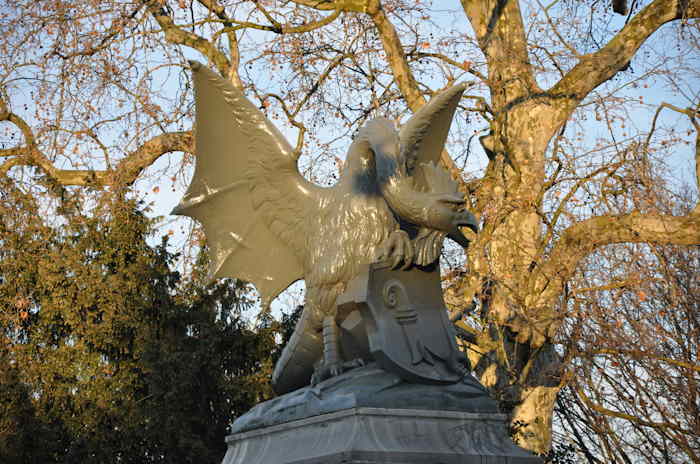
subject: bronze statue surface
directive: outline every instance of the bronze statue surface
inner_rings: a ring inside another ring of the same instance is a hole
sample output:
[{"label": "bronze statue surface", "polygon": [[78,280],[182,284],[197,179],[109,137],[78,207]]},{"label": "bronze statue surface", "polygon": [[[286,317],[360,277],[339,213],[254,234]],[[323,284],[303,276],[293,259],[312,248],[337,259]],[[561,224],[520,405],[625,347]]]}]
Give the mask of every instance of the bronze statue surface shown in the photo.
[{"label": "bronze statue surface", "polygon": [[[359,131],[349,149],[341,177],[333,187],[323,188],[308,181],[299,174],[295,152],[276,128],[237,88],[199,63],[192,63],[196,100],[195,134],[197,162],[192,183],[174,213],[192,217],[203,224],[211,257],[211,277],[237,277],[254,283],[265,305],[296,280],[306,279],[305,307],[294,332],[274,370],[273,385],[280,394],[308,385],[313,373],[315,382],[341,372],[348,364],[342,362],[337,337],[338,297],[377,260],[416,272],[434,271],[446,235],[465,247],[468,243],[458,226],[478,229],[474,217],[464,209],[464,199],[447,172],[437,165],[457,105],[465,87],[458,84],[436,96],[396,132],[392,122],[381,118],[370,121]],[[444,312],[441,296],[437,302],[436,310]],[[406,356],[424,356],[413,351]]]}]

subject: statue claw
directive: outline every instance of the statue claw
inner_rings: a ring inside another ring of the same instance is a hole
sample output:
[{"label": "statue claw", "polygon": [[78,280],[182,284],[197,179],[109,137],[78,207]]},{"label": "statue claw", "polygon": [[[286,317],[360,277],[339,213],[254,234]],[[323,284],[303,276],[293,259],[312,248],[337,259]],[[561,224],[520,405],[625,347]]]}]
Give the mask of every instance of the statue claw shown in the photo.
[{"label": "statue claw", "polygon": [[386,240],[381,244],[380,251],[378,258],[379,261],[387,260],[391,260],[391,267],[395,269],[403,262],[403,266],[401,266],[401,270],[406,270],[413,264],[414,254],[414,248],[409,236],[405,231],[399,229],[392,232]]},{"label": "statue claw", "polygon": [[311,378],[310,386],[314,387],[321,382],[330,378],[338,376],[350,370],[365,366],[365,362],[362,358],[357,358],[352,360],[344,362],[325,363],[325,362],[317,366]]}]

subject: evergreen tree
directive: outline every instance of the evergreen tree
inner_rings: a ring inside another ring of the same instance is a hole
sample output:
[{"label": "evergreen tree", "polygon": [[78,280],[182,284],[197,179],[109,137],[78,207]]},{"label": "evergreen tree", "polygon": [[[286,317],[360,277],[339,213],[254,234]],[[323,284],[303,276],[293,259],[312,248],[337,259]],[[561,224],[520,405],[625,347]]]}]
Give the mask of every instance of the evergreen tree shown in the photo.
[{"label": "evergreen tree", "polygon": [[153,226],[136,203],[119,194],[102,195],[90,211],[84,211],[85,198],[66,194],[50,224],[44,220],[34,199],[7,185],[0,189],[0,327],[2,342],[0,354],[0,462],[135,462],[187,463],[220,461],[225,451],[224,438],[231,420],[271,393],[268,383],[271,353],[275,350],[273,326],[252,331],[241,312],[250,304],[243,283],[230,280],[205,288],[202,272],[205,262],[200,262],[188,282],[172,269],[176,256],[167,251],[167,239],[152,247],[147,241]]}]

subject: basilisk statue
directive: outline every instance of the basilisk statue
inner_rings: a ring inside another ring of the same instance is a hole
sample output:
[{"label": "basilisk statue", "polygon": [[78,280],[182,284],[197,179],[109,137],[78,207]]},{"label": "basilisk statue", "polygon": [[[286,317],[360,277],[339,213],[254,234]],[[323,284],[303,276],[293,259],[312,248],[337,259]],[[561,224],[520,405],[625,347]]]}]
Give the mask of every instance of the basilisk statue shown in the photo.
[{"label": "basilisk statue", "polygon": [[191,185],[174,213],[189,216],[199,221],[204,228],[211,258],[211,278],[234,277],[254,283],[265,306],[293,282],[304,278],[306,285],[305,306],[294,332],[274,369],[273,386],[278,393],[285,393],[307,385],[315,370],[335,375],[343,370],[343,363],[338,358],[334,340],[326,340],[324,358],[324,339],[335,334],[336,300],[365,265],[378,261],[387,261],[394,267],[428,266],[436,262],[446,235],[465,247],[469,242],[458,227],[465,226],[477,231],[476,219],[464,209],[464,199],[447,172],[437,165],[456,107],[466,86],[456,85],[436,96],[410,119],[397,134],[392,122],[382,118],[369,121],[357,134],[349,149],[340,178],[334,186],[325,189],[304,179],[297,169],[297,154],[272,123],[241,92],[220,76],[198,63],[193,62],[196,103],[196,169]]}]

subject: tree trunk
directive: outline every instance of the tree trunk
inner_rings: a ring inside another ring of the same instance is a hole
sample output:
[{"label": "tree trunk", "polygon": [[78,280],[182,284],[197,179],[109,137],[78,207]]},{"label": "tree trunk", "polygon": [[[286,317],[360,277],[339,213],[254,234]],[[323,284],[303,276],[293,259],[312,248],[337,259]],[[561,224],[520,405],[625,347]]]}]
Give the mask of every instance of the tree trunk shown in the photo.
[{"label": "tree trunk", "polygon": [[[559,292],[543,294],[543,287],[556,284],[537,278],[541,261],[544,228],[539,211],[542,193],[540,189],[545,183],[545,154],[549,143],[558,128],[551,106],[542,103],[538,97],[524,98],[508,111],[503,111],[492,122],[490,135],[481,140],[492,161],[477,196],[483,201],[481,205],[484,228],[469,255],[472,271],[479,274],[482,285],[474,295],[481,300],[483,314],[490,328],[478,338],[478,351],[485,354],[481,356],[471,355],[476,372],[483,384],[493,391],[505,411],[510,412],[513,437],[519,445],[536,453],[547,454],[551,445],[551,418],[557,393],[560,389],[561,364],[551,340],[561,322],[555,308]],[[479,256],[481,246],[487,252]]]}]

